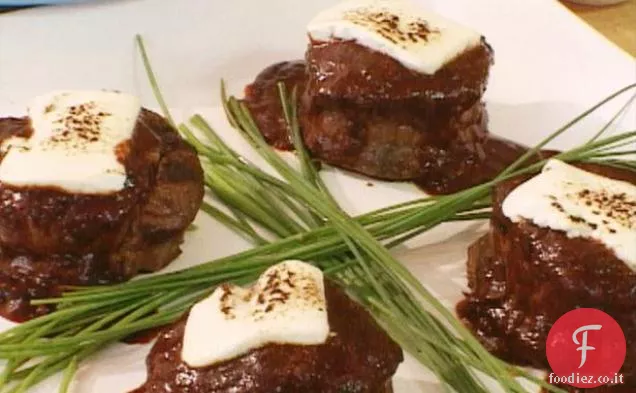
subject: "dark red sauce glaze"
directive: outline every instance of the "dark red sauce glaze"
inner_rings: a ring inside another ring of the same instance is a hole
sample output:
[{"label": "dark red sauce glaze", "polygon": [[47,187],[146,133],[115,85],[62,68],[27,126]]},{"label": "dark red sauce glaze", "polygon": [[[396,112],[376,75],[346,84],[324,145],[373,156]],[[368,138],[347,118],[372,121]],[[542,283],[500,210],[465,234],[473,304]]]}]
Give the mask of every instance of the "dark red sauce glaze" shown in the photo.
[{"label": "dark red sauce glaze", "polygon": [[3,250],[0,253],[0,315],[15,322],[23,322],[38,316],[46,314],[54,310],[54,305],[42,305],[36,306],[29,304],[32,299],[50,298],[60,296],[63,286],[75,285],[80,286],[106,284],[122,281],[124,278],[108,269],[108,260],[95,255],[88,254],[81,257],[54,255],[40,258],[30,255],[13,255]]},{"label": "dark red sauce glaze", "polygon": [[323,98],[336,98],[356,104],[375,106],[379,103],[383,105],[388,103],[399,104],[407,100],[424,102],[431,101],[458,104],[465,108],[478,101],[485,90],[490,66],[493,61],[493,51],[483,38],[481,44],[459,55],[432,75],[423,74],[407,68],[391,57],[379,52],[371,50],[358,44],[354,41],[344,41],[336,40],[327,42],[313,41],[309,43],[305,56],[308,64],[308,89],[313,95]]},{"label": "dark red sauce glaze", "polygon": [[[425,175],[413,181],[421,189],[430,194],[451,194],[486,182],[494,178],[517,159],[527,152],[528,148],[512,141],[489,134],[476,149],[454,148],[452,147],[443,154],[438,155],[440,166],[433,170],[427,171]],[[543,152],[530,161],[542,158],[551,152]]]},{"label": "dark red sauce glaze", "polygon": [[[491,179],[528,149],[520,145],[491,135],[487,131],[487,116],[484,105],[479,101],[490,62],[490,50],[485,44],[467,54],[443,69],[435,77],[423,76],[406,69],[391,59],[348,42],[335,45],[316,44],[308,50],[309,67],[302,61],[277,63],[265,69],[245,91],[245,100],[267,142],[278,149],[292,150],[281,107],[276,83],[284,82],[288,88],[296,86],[300,95],[299,114],[304,141],[313,156],[327,163],[376,178],[387,180],[412,181],[430,194],[449,194]],[[334,64],[342,64],[353,54],[358,61],[336,69]],[[450,79],[449,85],[440,83]]]},{"label": "dark red sauce glaze", "polygon": [[[610,250],[599,243],[585,238],[569,238],[562,232],[539,227],[529,222],[512,223],[501,211],[501,205],[507,194],[528,177],[511,180],[497,187],[495,191],[490,233],[471,246],[468,253],[468,273],[470,292],[457,307],[458,314],[490,352],[512,363],[549,370],[545,352],[547,334],[555,321],[566,312],[583,307],[601,309],[616,319],[624,331],[628,346],[626,361],[621,371],[624,375],[625,385],[584,391],[597,392],[636,392],[636,274]],[[636,184],[636,173],[626,170],[581,164],[584,169]]]},{"label": "dark red sauce glaze", "polygon": [[144,330],[136,333],[124,339],[123,342],[127,344],[145,344],[149,343],[157,338],[165,328],[163,325],[158,327]]},{"label": "dark red sauce glaze", "polygon": [[291,142],[282,110],[277,83],[283,82],[288,90],[296,88],[298,93],[303,92],[307,80],[305,62],[301,60],[277,63],[268,67],[260,73],[257,82],[247,86],[245,90],[245,103],[254,117],[266,141],[276,148],[283,150],[292,150],[293,146]]},{"label": "dark red sauce glaze", "polygon": [[[148,381],[134,393],[343,393],[391,393],[391,379],[403,357],[401,349],[377,324],[364,308],[350,299],[342,290],[327,281],[326,292],[330,329],[332,333],[325,344],[309,346],[272,344],[251,351],[240,357],[208,367],[190,368],[180,357],[186,318],[165,329],[158,339],[146,360],[148,371]],[[224,338],[210,336],[211,340]]]},{"label": "dark red sauce glaze", "polygon": [[[141,271],[153,271],[164,266],[179,254],[184,231],[193,219],[203,197],[202,171],[195,153],[163,118],[153,112],[142,110],[131,139],[117,149],[118,157],[125,164],[127,179],[125,186],[121,191],[105,194],[79,194],[52,187],[17,187],[0,183],[0,315],[16,321],[23,321],[51,311],[51,306],[32,306],[29,300],[58,296],[62,286],[84,286],[119,282],[130,278]],[[28,118],[2,118],[0,122],[0,142],[12,136],[28,136],[32,131]]]}]

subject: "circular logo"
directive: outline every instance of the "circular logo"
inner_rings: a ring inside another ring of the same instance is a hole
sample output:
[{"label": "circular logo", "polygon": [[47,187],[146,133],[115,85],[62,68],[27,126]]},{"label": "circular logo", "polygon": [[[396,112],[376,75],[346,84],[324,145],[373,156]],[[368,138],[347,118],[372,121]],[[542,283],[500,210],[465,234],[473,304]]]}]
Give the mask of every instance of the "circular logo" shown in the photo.
[{"label": "circular logo", "polygon": [[581,388],[591,388],[600,386],[614,380],[623,364],[626,356],[626,342],[624,334],[620,326],[612,317],[600,310],[588,308],[583,308],[566,313],[555,322],[548,335],[546,345],[547,358],[555,376],[562,383]]}]

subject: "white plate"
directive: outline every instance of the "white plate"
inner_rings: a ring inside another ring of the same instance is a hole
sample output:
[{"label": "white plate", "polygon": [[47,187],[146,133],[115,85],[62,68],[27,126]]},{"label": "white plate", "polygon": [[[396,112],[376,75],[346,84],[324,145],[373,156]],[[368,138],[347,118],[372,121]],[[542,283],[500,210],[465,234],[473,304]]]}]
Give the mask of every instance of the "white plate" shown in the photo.
[{"label": "white plate", "polygon": [[[133,34],[140,33],[145,37],[151,57],[169,103],[180,116],[196,112],[202,113],[241,151],[252,155],[229,127],[218,110],[218,81],[224,77],[236,93],[265,66],[277,61],[302,57],[306,42],[304,26],[312,14],[335,1],[251,0],[216,1],[210,0],[119,0],[56,8],[34,9],[0,16],[0,115],[21,115],[31,96],[50,90],[74,88],[112,88],[139,94],[146,106],[156,107],[133,43]],[[508,0],[425,0],[430,8],[471,25],[483,32],[495,50],[496,63],[493,68],[487,97],[492,132],[526,143],[533,143],[612,91],[636,80],[634,60],[608,42],[555,1],[547,0],[512,1]],[[465,247],[485,229],[483,223],[444,226],[395,251],[397,256],[451,308],[460,297],[464,282]],[[72,390],[77,393],[125,393],[145,380],[144,360],[149,345],[115,345],[81,366]],[[407,184],[390,184],[374,181],[375,187],[367,187],[368,180],[329,169],[324,175],[340,202],[353,214],[422,196],[421,192]],[[202,215],[198,220],[199,230],[188,234],[183,255],[167,269],[174,270],[243,250],[248,245],[229,231]],[[400,368],[395,380],[397,393],[412,393],[442,391],[431,376],[412,361],[407,361]],[[554,146],[567,147],[581,141],[613,113],[615,106],[599,113],[589,122],[568,133]],[[53,392],[58,378],[53,378],[33,390],[37,392]],[[9,322],[0,321],[0,330],[9,327]],[[635,116],[625,116],[633,128]]]}]

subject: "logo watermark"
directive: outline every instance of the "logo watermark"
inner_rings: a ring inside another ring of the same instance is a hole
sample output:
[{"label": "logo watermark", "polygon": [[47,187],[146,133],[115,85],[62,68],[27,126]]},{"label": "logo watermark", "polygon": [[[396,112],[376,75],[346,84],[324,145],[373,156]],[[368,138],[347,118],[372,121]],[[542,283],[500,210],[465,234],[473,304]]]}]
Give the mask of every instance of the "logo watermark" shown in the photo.
[{"label": "logo watermark", "polygon": [[557,320],[548,334],[546,345],[546,354],[550,365],[553,371],[549,376],[549,383],[566,384],[581,388],[592,388],[604,385],[623,384],[623,375],[618,373],[624,362],[626,354],[626,343],[623,331],[619,325],[611,316],[597,309],[578,309],[567,313]]},{"label": "logo watermark", "polygon": [[579,373],[573,373],[567,376],[560,376],[550,373],[547,380],[552,384],[566,384],[574,386],[580,385],[585,387],[605,385],[616,385],[625,383],[623,374],[616,373],[613,377],[607,376],[603,376],[597,377],[593,375],[582,375]]},{"label": "logo watermark", "polygon": [[[587,345],[588,343],[588,330],[601,330],[603,325],[585,325],[575,330],[572,336],[572,339],[575,344],[581,344],[581,346],[577,348],[577,351],[581,351],[581,362],[578,368],[582,368],[587,360],[587,351],[591,350],[595,350],[596,348]],[[582,331],[582,343],[579,342],[577,337]]]}]

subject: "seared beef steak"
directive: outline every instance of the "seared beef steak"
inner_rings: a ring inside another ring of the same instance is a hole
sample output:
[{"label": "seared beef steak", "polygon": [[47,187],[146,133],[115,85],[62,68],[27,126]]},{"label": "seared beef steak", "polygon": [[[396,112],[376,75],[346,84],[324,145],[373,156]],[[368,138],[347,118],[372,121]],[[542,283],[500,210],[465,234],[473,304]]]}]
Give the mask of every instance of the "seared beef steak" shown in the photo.
[{"label": "seared beef steak", "polygon": [[[332,283],[326,282],[325,290],[331,335],[325,344],[304,346],[292,345],[268,345],[231,360],[204,368],[191,368],[180,358],[186,318],[181,320],[164,331],[159,337],[147,359],[148,381],[135,393],[300,393],[391,393],[391,379],[403,357],[401,349],[377,324],[364,308],[350,299],[343,291]],[[223,337],[210,337],[209,340],[223,340]]]},{"label": "seared beef steak", "polygon": [[[489,350],[506,360],[543,369],[549,369],[545,353],[546,338],[551,326],[560,316],[576,308],[587,307],[603,310],[618,321],[627,339],[627,358],[622,370],[627,387],[636,390],[636,274],[610,250],[600,243],[586,238],[568,238],[564,232],[539,227],[528,221],[514,223],[503,214],[501,207],[506,195],[529,177],[522,177],[507,181],[495,189],[490,233],[472,246],[469,253],[468,270],[470,293],[458,307],[460,316]],[[582,169],[608,177],[636,184],[636,172],[581,163]]]},{"label": "seared beef steak", "polygon": [[459,56],[433,75],[426,75],[410,70],[391,57],[364,47],[352,41],[333,41],[329,42],[311,42],[307,51],[308,82],[302,100],[301,122],[306,145],[313,154],[328,163],[378,178],[390,180],[431,179],[432,184],[441,173],[452,178],[461,170],[455,162],[463,162],[470,157],[485,158],[482,146],[487,138],[487,116],[481,97],[484,91],[492,58],[492,51],[485,42]]},{"label": "seared beef steak", "polygon": [[300,61],[278,63],[265,69],[245,90],[245,100],[267,142],[278,148],[291,149],[291,145],[281,109],[277,83],[284,82],[288,89],[297,87],[299,95],[299,118],[304,141],[313,156],[329,164],[376,178],[388,180],[413,180],[431,193],[450,193],[491,179],[526,150],[522,146],[490,136],[487,130],[487,113],[481,98],[485,89],[493,52],[483,39],[481,44],[459,56],[433,75],[426,75],[410,70],[392,58],[351,41],[311,42],[306,53],[306,66]]},{"label": "seared beef steak", "polygon": [[[41,187],[15,187],[0,183],[0,314],[13,318],[24,319],[45,312],[45,308],[32,308],[27,304],[30,298],[57,295],[59,285],[86,285],[125,280],[142,271],[154,271],[166,265],[178,255],[185,230],[195,217],[203,197],[202,170],[195,151],[183,141],[173,128],[161,116],[143,109],[138,118],[132,138],[122,150],[128,180],[124,190],[108,194],[75,194],[60,189]],[[0,118],[0,141],[13,136],[24,136],[30,132],[29,118]]]}]

